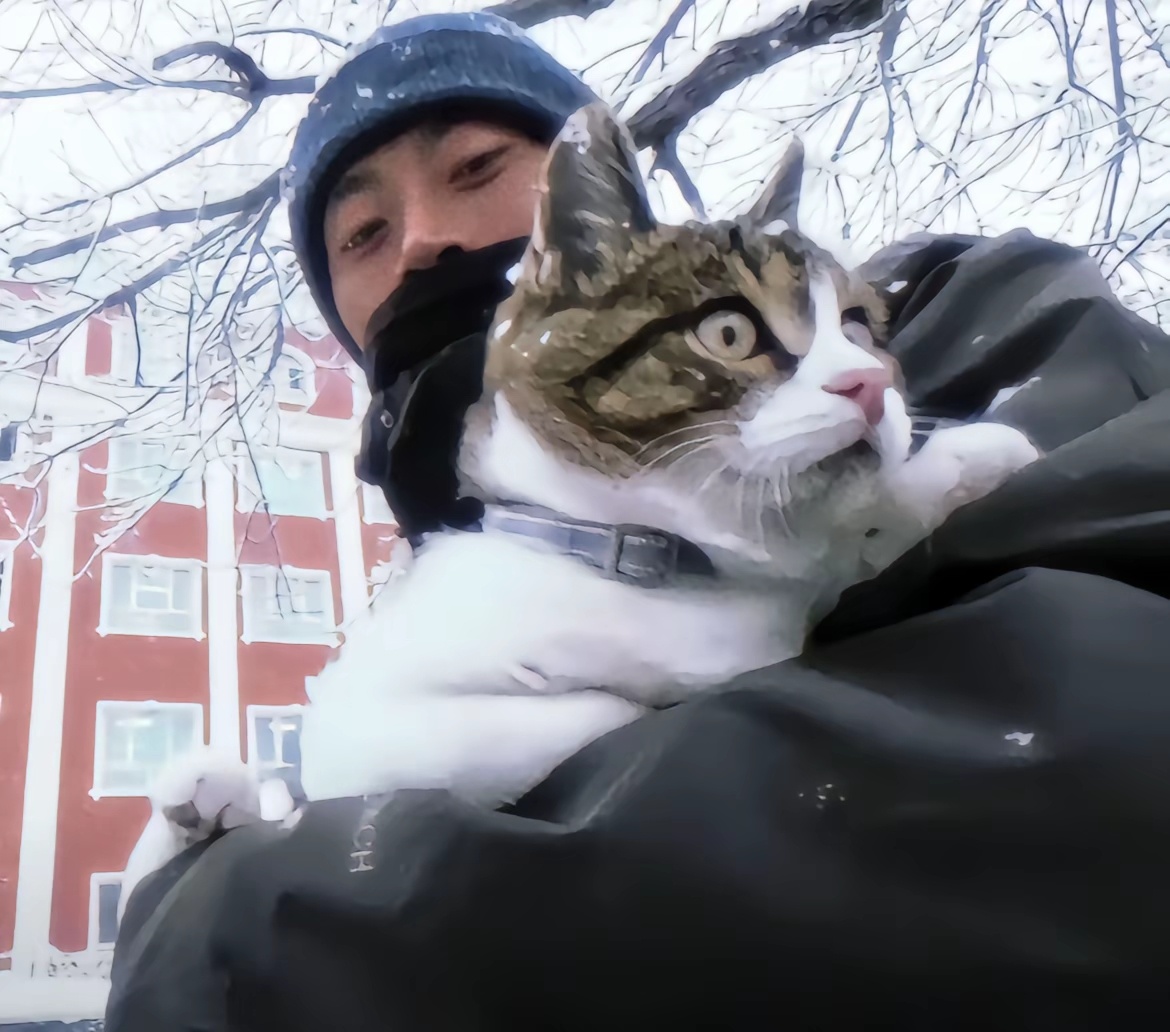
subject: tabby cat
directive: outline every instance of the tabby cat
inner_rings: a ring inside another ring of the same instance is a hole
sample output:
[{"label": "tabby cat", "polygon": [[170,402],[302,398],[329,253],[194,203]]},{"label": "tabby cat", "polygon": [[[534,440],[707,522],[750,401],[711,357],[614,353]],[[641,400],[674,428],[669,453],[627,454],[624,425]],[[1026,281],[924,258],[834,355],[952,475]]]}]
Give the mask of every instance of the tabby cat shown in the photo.
[{"label": "tabby cat", "polygon": [[[1022,433],[1003,425],[975,423],[936,431],[916,454],[895,364],[880,346],[885,316],[878,296],[799,232],[796,215],[804,157],[793,146],[758,202],[742,217],[714,225],[658,226],[650,215],[627,133],[603,105],[593,105],[572,117],[549,156],[533,235],[510,298],[498,310],[488,341],[484,394],[467,418],[459,465],[465,489],[488,503],[483,532],[436,534],[354,627],[338,657],[317,680],[302,726],[303,785],[310,798],[382,793],[401,788],[442,788],[489,807],[516,798],[585,744],[656,707],[800,652],[807,632],[852,584],[871,577],[968,501],[989,493],[1038,454]],[[644,538],[675,535],[704,561],[650,588],[556,544],[552,536],[515,532],[529,515],[547,529],[550,513],[589,531],[635,525]]]},{"label": "tabby cat", "polygon": [[[407,575],[381,597],[316,684],[303,726],[303,784],[310,798],[386,791],[399,787],[442,787],[488,805],[516,797],[587,742],[657,706],[800,652],[809,627],[829,611],[845,588],[875,574],[967,501],[985,494],[1038,455],[1022,433],[1003,425],[975,424],[940,430],[911,458],[911,426],[893,362],[879,344],[885,316],[878,296],[795,228],[804,153],[794,145],[757,203],[743,217],[712,225],[657,226],[649,212],[627,132],[600,103],[572,117],[550,154],[532,239],[510,298],[500,306],[489,336],[484,395],[467,417],[459,465],[465,488],[490,505],[483,534],[452,533],[427,541]],[[524,504],[605,526],[636,525],[679,535],[709,558],[714,576],[682,576],[654,589],[625,583],[535,539],[496,529],[492,504]]]}]

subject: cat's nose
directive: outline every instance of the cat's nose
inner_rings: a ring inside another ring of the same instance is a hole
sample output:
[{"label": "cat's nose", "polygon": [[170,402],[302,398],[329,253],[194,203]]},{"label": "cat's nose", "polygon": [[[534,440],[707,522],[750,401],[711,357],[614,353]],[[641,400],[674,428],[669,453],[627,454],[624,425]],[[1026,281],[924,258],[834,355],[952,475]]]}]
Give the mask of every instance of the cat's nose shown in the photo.
[{"label": "cat's nose", "polygon": [[827,392],[842,396],[854,401],[861,409],[869,425],[876,426],[881,420],[884,414],[884,392],[894,384],[889,368],[881,367],[857,369],[840,374],[822,388]]}]

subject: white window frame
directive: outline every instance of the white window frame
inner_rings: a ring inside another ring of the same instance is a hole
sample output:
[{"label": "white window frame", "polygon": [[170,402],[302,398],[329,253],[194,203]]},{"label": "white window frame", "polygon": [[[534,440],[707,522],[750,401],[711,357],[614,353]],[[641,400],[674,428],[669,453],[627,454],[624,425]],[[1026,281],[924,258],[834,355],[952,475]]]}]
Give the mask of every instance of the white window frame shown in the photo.
[{"label": "white window frame", "polygon": [[[315,401],[317,396],[316,379],[316,367],[309,357],[296,348],[282,344],[281,353],[273,367],[271,376],[274,384],[276,401],[280,403],[307,407]],[[288,385],[281,373],[283,362],[285,369],[290,364],[301,371],[303,387],[298,390]]]},{"label": "white window frame", "polygon": [[[237,457],[237,510],[247,514],[264,507],[270,515],[306,518],[327,519],[331,517],[325,487],[324,464],[324,452],[279,447],[256,447],[249,450],[243,447]],[[278,463],[282,461],[310,463],[320,493],[319,504],[315,504],[310,511],[291,512],[278,505],[274,507],[264,495],[257,466],[261,461],[269,460]]]},{"label": "white window frame", "polygon": [[[241,578],[242,618],[241,640],[246,643],[263,642],[286,644],[322,644],[332,646],[338,645],[336,606],[333,594],[332,576],[329,570],[299,568],[288,566],[279,567],[260,564],[242,564],[239,568]],[[267,588],[276,594],[279,576],[308,579],[322,583],[329,606],[329,626],[298,635],[290,633],[282,635],[271,633],[267,628],[257,628],[253,617],[254,607],[262,602],[267,605],[268,595],[262,600],[257,598],[253,589],[255,576],[264,576]]]},{"label": "white window frame", "polygon": [[[206,636],[204,632],[204,591],[203,562],[193,559],[111,552],[107,551],[102,556],[102,576],[99,618],[97,633],[103,637],[112,634],[139,637],[171,637],[201,640]],[[133,568],[160,568],[185,570],[194,574],[198,582],[190,627],[185,631],[128,629],[124,626],[119,627],[112,609],[111,572],[114,566],[127,566]]]},{"label": "white window frame", "polygon": [[[291,768],[291,764],[268,765],[260,760],[256,722],[262,719],[274,719],[282,717],[295,716],[303,717],[305,707],[301,705],[271,706],[250,705],[246,707],[247,731],[248,766],[255,771],[259,779],[263,780],[267,777],[277,776],[274,771]],[[297,769],[297,778],[301,773]]]},{"label": "white window frame", "polygon": [[[107,318],[111,333],[111,374],[113,379],[133,386],[137,385],[136,373],[139,359],[139,344],[135,318],[130,312]],[[187,356],[185,345],[181,353],[174,356],[176,367],[172,378],[155,382],[144,375],[142,387],[172,387],[183,383]]]},{"label": "white window frame", "polygon": [[381,488],[363,481],[360,486],[362,517],[363,522],[367,524],[396,525],[396,520]]},{"label": "white window frame", "polygon": [[0,541],[0,633],[15,626],[10,618],[10,603],[12,588],[12,581],[16,565],[15,560],[16,542],[8,541]]},{"label": "white window frame", "polygon": [[[171,465],[172,461],[184,454],[184,450],[173,446],[169,441],[128,436],[109,438],[106,474],[105,497],[112,501],[128,501],[157,494],[167,477],[159,477],[153,487],[135,473],[140,470],[159,468],[177,474],[180,470]],[[199,474],[197,464],[193,462],[183,471],[180,480],[156,500],[199,508],[204,506],[202,478]],[[144,464],[139,449],[143,446],[161,445],[166,450],[165,467]],[[122,477],[134,480],[138,487],[137,491],[128,491],[119,486]],[[119,455],[122,451],[129,454]]]},{"label": "white window frame", "polygon": [[[88,951],[113,951],[115,942],[103,943],[100,939],[100,887],[110,885],[117,885],[121,894],[124,873],[106,872],[90,874],[88,945]],[[120,923],[115,914],[115,941]]]},{"label": "white window frame", "polygon": [[149,781],[142,790],[106,787],[107,778],[106,747],[106,715],[112,711],[138,710],[151,712],[162,709],[174,712],[187,711],[193,716],[191,741],[187,749],[173,754],[172,760],[204,745],[204,706],[198,703],[125,700],[99,700],[96,705],[95,718],[95,737],[93,783],[89,795],[95,800],[105,798],[136,798],[147,797],[150,789]]}]

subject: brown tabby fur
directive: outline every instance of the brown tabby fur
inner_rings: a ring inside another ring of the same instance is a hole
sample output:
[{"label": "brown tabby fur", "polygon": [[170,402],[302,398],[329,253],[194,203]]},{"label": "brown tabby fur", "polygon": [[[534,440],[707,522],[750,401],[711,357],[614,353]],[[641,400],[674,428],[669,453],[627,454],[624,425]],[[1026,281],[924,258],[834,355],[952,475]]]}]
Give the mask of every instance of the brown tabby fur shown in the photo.
[{"label": "brown tabby fur", "polygon": [[[485,396],[501,392],[521,421],[563,457],[613,476],[631,476],[654,457],[652,443],[732,409],[740,419],[751,415],[740,406],[752,387],[771,388],[784,381],[796,365],[764,353],[739,362],[725,362],[693,351],[683,333],[729,298],[748,315],[753,307],[777,335],[781,348],[795,361],[808,351],[814,335],[809,293],[810,270],[831,274],[842,310],[861,309],[875,339],[880,342],[887,314],[876,292],[795,229],[765,221],[768,192],[754,210],[737,220],[710,225],[652,226],[645,232],[631,232],[628,219],[605,226],[597,211],[621,211],[614,197],[596,196],[602,176],[582,182],[581,164],[597,155],[619,168],[635,168],[625,130],[600,105],[586,111],[594,152],[583,159],[562,142],[550,156],[535,247],[519,277],[515,293],[497,311],[485,373]],[[578,211],[593,212],[591,229],[598,233],[596,260],[580,254],[574,268],[572,248],[555,236],[582,232],[581,221],[566,225],[563,210],[553,211],[548,200],[552,192],[562,199],[574,192],[596,191],[583,198]],[[778,184],[803,157],[796,144],[776,178]],[[606,362],[622,349],[635,349],[640,356],[607,369]],[[482,408],[471,425],[490,415]],[[766,391],[749,392],[758,400]]]}]

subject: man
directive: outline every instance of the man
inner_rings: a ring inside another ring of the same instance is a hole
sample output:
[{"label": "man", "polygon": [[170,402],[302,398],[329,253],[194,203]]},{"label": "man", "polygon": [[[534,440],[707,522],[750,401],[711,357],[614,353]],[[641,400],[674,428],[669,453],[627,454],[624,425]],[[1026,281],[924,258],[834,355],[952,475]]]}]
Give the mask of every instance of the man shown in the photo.
[{"label": "man", "polygon": [[[187,852],[144,883],[129,904],[116,959],[106,1030],[336,1029],[899,1028],[1122,1029],[1170,994],[1170,391],[1170,340],[1116,304],[1094,266],[1075,251],[1019,233],[994,240],[927,237],[883,251],[866,269],[896,300],[891,344],[917,404],[960,418],[982,412],[1005,386],[1029,384],[995,410],[1050,453],[1025,476],[965,511],[883,576],[847,595],[803,658],[745,676],[726,691],[647,716],[583,750],[516,806],[490,814],[438,793],[406,793],[383,808],[362,799],[313,803],[295,828],[247,826]],[[451,467],[461,413],[477,391],[484,330],[529,225],[536,171],[552,134],[589,91],[518,33],[484,16],[442,16],[403,23],[379,36],[320,90],[298,134],[290,164],[293,236],[308,283],[332,329],[367,370],[374,396],[361,468],[385,489],[409,536],[476,524],[476,504],[460,497]]]}]

